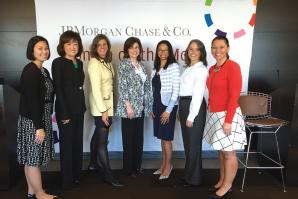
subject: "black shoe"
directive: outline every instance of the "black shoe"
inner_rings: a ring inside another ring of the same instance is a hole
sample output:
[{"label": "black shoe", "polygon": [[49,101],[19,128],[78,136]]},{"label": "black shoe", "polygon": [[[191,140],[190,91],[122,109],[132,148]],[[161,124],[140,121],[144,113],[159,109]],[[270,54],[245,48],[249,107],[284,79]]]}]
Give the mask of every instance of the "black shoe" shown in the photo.
[{"label": "black shoe", "polygon": [[227,199],[229,195],[230,195],[232,191],[229,191],[232,189],[229,189],[224,195],[220,196],[216,194],[216,192],[211,195],[210,194],[210,199]]},{"label": "black shoe", "polygon": [[109,184],[114,187],[124,187],[124,184],[122,184],[118,182],[115,180],[108,180],[106,179],[103,181]]},{"label": "black shoe", "polygon": [[185,187],[200,187],[200,184],[196,185],[187,183],[186,182],[182,185]]},{"label": "black shoe", "polygon": [[71,189],[71,190],[78,191],[80,190],[80,180],[75,180],[73,181],[73,185]]},{"label": "black shoe", "polygon": [[27,194],[27,199],[37,199],[35,194]]},{"label": "black shoe", "polygon": [[137,175],[139,174],[135,173],[131,173],[129,176],[133,178],[137,178]]},{"label": "black shoe", "polygon": [[93,165],[89,164],[87,168],[89,172],[90,171],[96,171],[101,169],[101,167],[97,165]]},{"label": "black shoe", "polygon": [[191,184],[187,182],[186,181],[184,178],[177,178],[175,181],[175,185],[173,186],[178,187],[176,186],[183,187],[199,187],[202,185],[200,184],[196,184],[198,185],[192,184]]},{"label": "black shoe", "polygon": [[[220,188],[217,188],[213,186],[212,186],[208,188],[208,191],[211,192],[215,192]],[[232,192],[232,186],[228,191],[229,193]]]},{"label": "black shoe", "polygon": [[135,172],[122,171],[122,174],[130,177],[135,178],[137,177],[137,173]]},{"label": "black shoe", "polygon": [[141,168],[136,170],[136,174],[143,174],[144,172],[144,170],[145,169]]},{"label": "black shoe", "polygon": [[208,188],[208,191],[211,192],[215,192],[220,188],[217,188],[213,186],[212,186]]},{"label": "black shoe", "polygon": [[185,179],[181,179],[182,185],[184,187],[199,187],[202,185],[200,184],[194,184],[188,183]]}]

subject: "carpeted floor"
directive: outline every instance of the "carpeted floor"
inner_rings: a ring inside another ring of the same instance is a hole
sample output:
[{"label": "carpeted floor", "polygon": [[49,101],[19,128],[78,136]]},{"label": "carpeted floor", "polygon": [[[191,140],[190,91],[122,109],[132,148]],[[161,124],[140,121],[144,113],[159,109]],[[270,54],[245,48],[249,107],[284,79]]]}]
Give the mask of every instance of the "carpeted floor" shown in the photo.
[{"label": "carpeted floor", "polygon": [[[212,185],[216,182],[218,171],[215,169],[204,169],[204,182],[202,186],[198,187],[183,187],[180,179],[183,177],[183,169],[174,169],[169,180],[159,181],[157,176],[152,175],[153,170],[145,170],[144,174],[142,174],[134,178],[128,176],[122,175],[119,170],[114,171],[114,172],[121,182],[125,184],[126,186],[122,188],[115,188],[103,182],[99,173],[84,171],[81,183],[79,190],[66,191],[60,190],[60,179],[59,172],[44,172],[43,174],[44,186],[48,192],[56,194],[65,199],[193,199],[208,199],[208,187]],[[287,192],[283,193],[281,184],[274,178],[265,172],[261,174],[254,170],[248,170],[247,179],[244,193],[239,191],[242,180],[243,170],[239,170],[238,174],[235,181],[233,189],[234,190],[230,198],[239,199],[298,199],[298,187],[287,187]],[[23,199],[26,192],[26,183],[24,177],[8,191],[0,191],[0,199]]]}]

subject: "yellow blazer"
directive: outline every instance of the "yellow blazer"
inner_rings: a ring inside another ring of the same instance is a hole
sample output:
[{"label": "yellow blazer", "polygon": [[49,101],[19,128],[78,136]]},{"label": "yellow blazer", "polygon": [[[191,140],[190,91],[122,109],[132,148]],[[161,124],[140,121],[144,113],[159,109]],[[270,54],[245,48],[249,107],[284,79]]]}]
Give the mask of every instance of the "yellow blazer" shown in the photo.
[{"label": "yellow blazer", "polygon": [[103,60],[98,60],[95,58],[91,58],[91,59],[88,66],[88,72],[90,80],[90,85],[91,83],[89,96],[90,108],[91,114],[94,116],[101,116],[103,111],[104,112],[108,110],[108,115],[112,117],[114,112],[113,107],[113,83],[114,71],[113,67],[111,63],[107,63]]}]

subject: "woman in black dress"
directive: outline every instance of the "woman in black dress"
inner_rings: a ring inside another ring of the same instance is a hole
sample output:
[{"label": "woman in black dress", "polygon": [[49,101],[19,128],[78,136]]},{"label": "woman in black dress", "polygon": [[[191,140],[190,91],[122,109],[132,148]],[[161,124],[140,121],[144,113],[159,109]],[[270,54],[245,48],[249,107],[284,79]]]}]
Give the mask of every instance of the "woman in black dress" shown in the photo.
[{"label": "woman in black dress", "polygon": [[44,38],[36,35],[29,40],[27,48],[27,58],[33,61],[24,67],[20,80],[21,90],[18,125],[17,132],[17,159],[19,164],[23,165],[28,187],[27,199],[52,199],[58,197],[45,193],[45,192],[42,186],[41,172],[39,166],[46,165],[53,156],[54,156],[51,119],[53,102],[54,91],[52,81],[49,72],[42,65],[50,56],[48,41]]}]

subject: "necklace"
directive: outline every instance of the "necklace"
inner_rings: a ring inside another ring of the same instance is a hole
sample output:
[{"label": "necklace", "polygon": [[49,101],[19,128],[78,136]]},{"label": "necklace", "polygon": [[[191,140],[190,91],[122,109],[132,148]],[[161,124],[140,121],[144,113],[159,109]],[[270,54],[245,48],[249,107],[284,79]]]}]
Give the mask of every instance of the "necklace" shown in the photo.
[{"label": "necklace", "polygon": [[140,66],[139,62],[131,62],[134,67],[138,70],[139,70]]},{"label": "necklace", "polygon": [[73,63],[73,66],[76,70],[78,67],[78,63]]},{"label": "necklace", "polygon": [[218,66],[215,65],[214,70],[213,70],[215,73],[221,70],[222,66],[225,64],[228,59],[226,59],[223,64],[222,64]]}]

